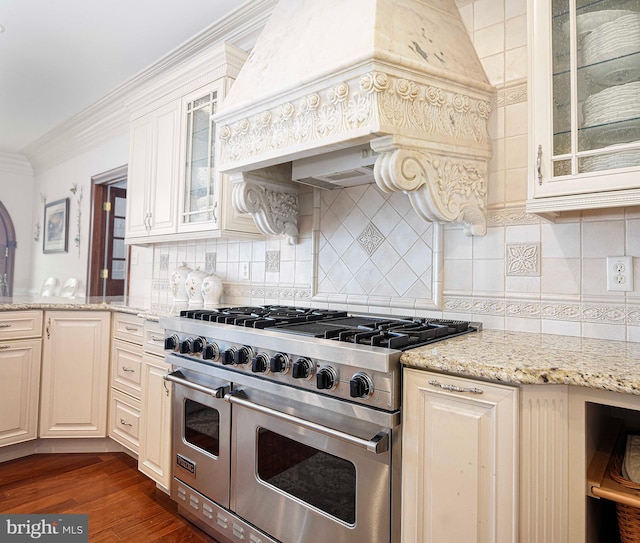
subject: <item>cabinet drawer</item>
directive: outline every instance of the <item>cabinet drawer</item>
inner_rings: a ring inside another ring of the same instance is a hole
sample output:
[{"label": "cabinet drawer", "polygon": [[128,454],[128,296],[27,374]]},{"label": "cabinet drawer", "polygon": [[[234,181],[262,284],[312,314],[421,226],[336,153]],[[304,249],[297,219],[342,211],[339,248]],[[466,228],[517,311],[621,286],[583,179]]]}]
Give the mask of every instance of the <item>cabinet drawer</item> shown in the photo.
[{"label": "cabinet drawer", "polygon": [[113,315],[113,337],[119,339],[141,345],[143,340],[144,319],[135,315],[115,312]]},{"label": "cabinet drawer", "polygon": [[144,351],[156,354],[164,355],[164,329],[160,326],[158,322],[150,321],[145,321],[144,328],[144,340],[143,347]]},{"label": "cabinet drawer", "polygon": [[18,339],[25,338],[34,338],[41,337],[42,333],[42,311],[8,311],[6,312],[0,312],[0,340]]},{"label": "cabinet drawer", "polygon": [[127,448],[137,453],[139,446],[140,417],[141,413],[140,406],[140,402],[116,390],[112,389],[111,393],[110,412],[110,437]]},{"label": "cabinet drawer", "polygon": [[123,392],[130,394],[139,400],[141,398],[142,352],[140,347],[115,339],[114,338],[112,346],[111,367],[111,386]]}]

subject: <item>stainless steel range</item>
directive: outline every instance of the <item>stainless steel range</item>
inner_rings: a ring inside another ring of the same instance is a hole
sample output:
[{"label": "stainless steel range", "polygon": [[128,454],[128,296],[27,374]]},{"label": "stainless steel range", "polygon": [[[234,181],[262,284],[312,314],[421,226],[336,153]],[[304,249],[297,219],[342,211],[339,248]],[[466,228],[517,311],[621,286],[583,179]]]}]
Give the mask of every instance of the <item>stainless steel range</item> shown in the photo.
[{"label": "stainless steel range", "polygon": [[174,385],[173,416],[173,470],[172,497],[178,504],[180,513],[221,541],[302,543],[318,541],[384,543],[396,543],[400,540],[401,384],[400,357],[401,351],[478,329],[478,325],[466,322],[349,314],[339,311],[279,306],[264,306],[185,311],[180,316],[159,319],[165,330],[166,359],[175,370],[164,378]]}]

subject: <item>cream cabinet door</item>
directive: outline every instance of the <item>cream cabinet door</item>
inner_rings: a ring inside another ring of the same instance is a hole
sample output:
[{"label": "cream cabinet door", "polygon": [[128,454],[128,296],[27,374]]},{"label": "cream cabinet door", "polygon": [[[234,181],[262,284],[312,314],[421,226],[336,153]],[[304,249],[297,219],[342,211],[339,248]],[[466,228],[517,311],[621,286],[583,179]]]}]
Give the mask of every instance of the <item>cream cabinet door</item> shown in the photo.
[{"label": "cream cabinet door", "polygon": [[150,236],[161,236],[174,234],[176,230],[177,216],[177,186],[179,146],[179,102],[175,101],[161,107],[134,120],[131,124],[127,192],[126,242],[131,242],[135,240],[148,241]]},{"label": "cream cabinet door", "polygon": [[109,374],[110,313],[95,311],[47,311],[44,317],[45,329],[43,343],[42,377],[39,437],[105,437],[107,429],[107,407]]},{"label": "cream cabinet door", "polygon": [[138,466],[140,470],[152,479],[167,492],[170,484],[171,434],[171,389],[162,378],[172,369],[161,357],[145,353],[143,357],[143,383],[141,432],[138,461]]},{"label": "cream cabinet door", "polygon": [[402,542],[407,543],[505,543],[517,541],[517,457],[518,389],[423,371],[404,369],[402,500]]},{"label": "cream cabinet door", "polygon": [[37,438],[38,405],[40,377],[41,339],[30,339],[28,340],[0,341],[0,446],[17,443]]},{"label": "cream cabinet door", "polygon": [[177,226],[177,194],[179,143],[180,128],[179,119],[179,102],[175,101],[164,106],[154,113],[154,124],[152,166],[152,174],[149,187],[149,233],[153,236],[159,235],[174,234]]},{"label": "cream cabinet door", "polygon": [[148,188],[150,183],[152,150],[152,133],[153,127],[151,114],[148,114],[132,122],[130,129],[129,157],[127,185],[126,236],[127,240],[135,238],[144,238],[148,237],[149,223]]}]

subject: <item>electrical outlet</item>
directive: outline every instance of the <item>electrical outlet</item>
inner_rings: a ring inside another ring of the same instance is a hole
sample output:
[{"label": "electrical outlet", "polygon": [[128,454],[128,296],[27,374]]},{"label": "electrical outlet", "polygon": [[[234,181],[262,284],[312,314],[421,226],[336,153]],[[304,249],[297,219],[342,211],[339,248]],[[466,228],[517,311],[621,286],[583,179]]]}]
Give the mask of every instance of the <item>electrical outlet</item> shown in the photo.
[{"label": "electrical outlet", "polygon": [[607,269],[607,291],[633,291],[633,261],[631,256],[622,256],[618,257],[606,257]]},{"label": "electrical outlet", "polygon": [[240,280],[250,281],[251,271],[250,262],[241,262],[240,265],[239,276],[240,274]]}]

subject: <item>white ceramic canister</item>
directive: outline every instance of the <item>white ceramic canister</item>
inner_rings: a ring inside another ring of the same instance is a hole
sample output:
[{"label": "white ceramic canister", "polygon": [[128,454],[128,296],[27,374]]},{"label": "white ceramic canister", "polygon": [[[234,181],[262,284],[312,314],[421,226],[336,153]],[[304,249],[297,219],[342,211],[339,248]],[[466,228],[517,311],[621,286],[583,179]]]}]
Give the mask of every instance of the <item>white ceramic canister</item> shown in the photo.
[{"label": "white ceramic canister", "polygon": [[187,302],[189,298],[185,285],[188,274],[193,271],[191,268],[187,267],[185,263],[181,263],[183,264],[174,271],[170,278],[170,286],[174,302]]},{"label": "white ceramic canister", "polygon": [[202,307],[203,301],[202,288],[201,290],[202,283],[207,274],[203,271],[197,269],[190,272],[186,278],[185,285],[189,300],[189,307]]},{"label": "white ceramic canister", "polygon": [[211,308],[219,305],[221,296],[223,291],[223,284],[221,278],[212,274],[205,277],[202,282],[201,288],[205,308]]}]

